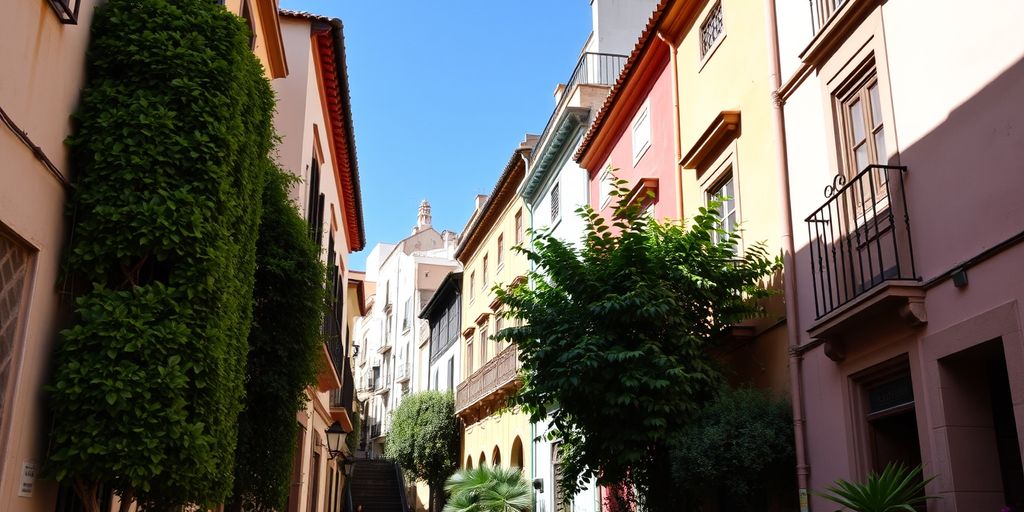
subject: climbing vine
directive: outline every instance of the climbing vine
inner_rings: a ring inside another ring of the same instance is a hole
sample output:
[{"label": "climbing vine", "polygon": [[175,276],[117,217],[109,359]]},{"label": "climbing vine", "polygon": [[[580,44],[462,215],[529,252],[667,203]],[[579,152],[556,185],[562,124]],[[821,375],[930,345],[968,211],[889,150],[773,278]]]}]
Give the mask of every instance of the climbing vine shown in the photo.
[{"label": "climbing vine", "polygon": [[263,194],[263,212],[257,245],[253,324],[249,338],[245,408],[239,418],[234,491],[227,510],[283,510],[288,496],[294,451],[299,430],[295,415],[306,403],[305,387],[315,384],[322,341],[321,328],[326,307],[325,269],[319,258],[319,249],[308,235],[309,227],[288,198],[289,177],[276,168],[271,174]]},{"label": "climbing vine", "polygon": [[96,9],[88,58],[87,81],[75,119],[77,127],[70,139],[77,184],[70,205],[72,237],[64,259],[64,279],[78,292],[72,326],[61,333],[50,388],[54,422],[48,467],[56,479],[72,484],[92,511],[98,486],[113,488],[125,501],[163,507],[179,504],[211,505],[225,500],[232,487],[237,417],[241,409],[251,310],[256,236],[272,132],[273,95],[259,63],[249,50],[247,25],[215,2],[204,0],[107,0]]}]

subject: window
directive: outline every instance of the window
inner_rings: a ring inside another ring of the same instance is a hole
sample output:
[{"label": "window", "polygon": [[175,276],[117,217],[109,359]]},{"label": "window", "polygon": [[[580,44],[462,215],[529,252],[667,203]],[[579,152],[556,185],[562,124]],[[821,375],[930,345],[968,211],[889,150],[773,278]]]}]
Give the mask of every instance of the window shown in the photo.
[{"label": "window", "polygon": [[448,359],[447,374],[447,389],[450,391],[454,390],[454,355]]},{"label": "window", "polygon": [[475,272],[472,272],[470,276],[469,289],[469,298],[472,303],[475,296]]},{"label": "window", "polygon": [[[501,312],[497,312],[495,316],[495,337],[499,334],[504,327],[503,320]],[[502,349],[502,341],[496,338],[495,341],[496,353],[500,353]]]},{"label": "window", "polygon": [[[716,210],[720,219],[722,220],[721,228],[728,233],[734,233],[737,225],[737,203],[735,189],[735,182],[730,169],[726,173],[724,178],[712,189],[707,192],[707,199],[709,203],[713,200],[721,201]],[[717,233],[713,235],[714,243],[720,243],[726,238]]]},{"label": "window", "polygon": [[404,304],[403,317],[403,321],[402,328],[403,332],[407,331],[411,328],[412,320],[412,298],[408,298]]},{"label": "window", "polygon": [[487,326],[483,324],[480,328],[479,340],[480,350],[480,363],[481,367],[487,362],[489,358],[487,349],[489,341],[488,338]]},{"label": "window", "polygon": [[517,245],[523,243],[524,238],[524,234],[522,213],[522,209],[519,209],[515,215],[515,241]]},{"label": "window", "polygon": [[439,382],[439,369],[435,369],[433,380],[431,388],[432,390],[436,391],[438,390]]},{"label": "window", "polygon": [[559,217],[559,185],[557,182],[553,187],[550,196],[550,204],[551,222],[554,223]]},{"label": "window", "polygon": [[466,375],[468,376],[473,373],[473,363],[474,357],[473,337],[471,336],[467,338],[466,357]]},{"label": "window", "polygon": [[481,291],[486,293],[486,289],[488,282],[488,255],[484,254],[482,262],[482,268]]},{"label": "window", "polygon": [[632,128],[633,163],[636,164],[650,146],[651,136],[651,127],[648,107],[646,104],[638,114],[633,123]]},{"label": "window", "polygon": [[721,3],[719,1],[711,10],[702,24],[700,30],[701,41],[700,42],[701,58],[705,58],[724,33],[724,21]]},{"label": "window", "polygon": [[256,27],[253,20],[248,0],[243,2],[241,16],[245,21],[250,31],[249,38],[249,47],[251,51],[255,48],[256,38]]},{"label": "window", "polygon": [[497,243],[497,256],[496,254],[497,262],[497,268],[500,269],[503,267],[503,257],[504,247],[503,234],[498,236]]},{"label": "window", "polygon": [[[851,180],[870,165],[883,165],[887,163],[887,151],[885,141],[885,129],[881,104],[881,95],[877,74],[873,62],[869,62],[866,68],[854,82],[848,93],[840,98],[843,150],[842,160],[845,164],[846,179]],[[887,174],[883,169],[875,169],[870,176],[865,177],[865,186],[852,189],[858,215],[871,206],[886,198],[888,189]]]},{"label": "window", "polygon": [[12,389],[16,369],[18,365],[16,359],[19,353],[19,326],[27,279],[30,271],[31,257],[29,251],[0,231],[0,457],[4,444],[3,433],[6,425],[7,407],[10,402],[8,398],[8,390]]}]

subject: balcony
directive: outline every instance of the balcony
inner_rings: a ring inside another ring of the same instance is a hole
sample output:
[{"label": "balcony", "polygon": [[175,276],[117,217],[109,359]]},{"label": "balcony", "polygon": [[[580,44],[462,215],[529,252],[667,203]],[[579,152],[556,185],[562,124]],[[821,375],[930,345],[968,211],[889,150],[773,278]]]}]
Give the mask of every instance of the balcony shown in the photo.
[{"label": "balcony", "polygon": [[368,430],[370,440],[375,439],[381,437],[382,433],[381,422],[376,422],[371,423]]},{"label": "balcony", "polygon": [[822,29],[833,17],[849,0],[809,0],[811,10],[812,24],[812,32],[817,35]]},{"label": "balcony", "polygon": [[571,97],[577,85],[597,85],[612,86],[617,81],[618,77],[628,58],[624,55],[585,52],[581,56],[572,74],[566,84],[558,101],[557,105],[542,132],[541,139],[550,131],[551,126],[567,99]]},{"label": "balcony", "polygon": [[517,376],[519,368],[518,354],[516,346],[512,345],[487,362],[483,367],[476,371],[458,386],[456,392],[456,413],[471,418],[488,414],[488,407],[499,402],[508,394],[514,391],[518,385]]},{"label": "balcony", "polygon": [[384,354],[388,352],[392,349],[392,346],[389,340],[385,340],[383,344],[377,350],[378,354]]},{"label": "balcony", "polygon": [[867,310],[877,311],[881,305],[895,301],[904,307],[904,317],[908,314],[919,322],[924,322],[923,295],[915,266],[903,176],[907,168],[895,166],[870,165],[850,180],[839,174],[825,190],[827,202],[804,220],[807,225],[816,321],[810,330],[814,338],[826,338],[842,329],[854,316],[862,321]]},{"label": "balcony", "polygon": [[396,373],[396,382],[401,384],[409,381],[411,377],[411,365],[407,362],[397,364]]}]

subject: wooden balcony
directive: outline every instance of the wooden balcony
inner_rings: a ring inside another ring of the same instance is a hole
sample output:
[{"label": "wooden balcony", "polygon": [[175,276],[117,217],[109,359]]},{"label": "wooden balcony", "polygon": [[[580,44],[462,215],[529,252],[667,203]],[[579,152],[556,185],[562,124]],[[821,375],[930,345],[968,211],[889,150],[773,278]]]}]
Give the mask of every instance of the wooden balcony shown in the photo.
[{"label": "wooden balcony", "polygon": [[504,398],[516,390],[519,384],[517,377],[519,368],[518,354],[516,346],[512,345],[487,362],[483,367],[476,371],[458,386],[456,392],[456,413],[469,422],[485,416],[501,405]]}]

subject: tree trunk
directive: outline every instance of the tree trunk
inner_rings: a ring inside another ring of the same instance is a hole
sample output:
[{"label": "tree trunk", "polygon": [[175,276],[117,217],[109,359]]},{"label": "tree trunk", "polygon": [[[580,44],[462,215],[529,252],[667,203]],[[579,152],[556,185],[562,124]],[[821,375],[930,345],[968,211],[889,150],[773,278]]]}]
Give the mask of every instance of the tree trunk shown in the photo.
[{"label": "tree trunk", "polygon": [[73,483],[74,489],[79,499],[82,503],[86,512],[100,512],[100,507],[98,495],[99,482],[86,482],[76,478]]},{"label": "tree trunk", "polygon": [[648,487],[645,498],[646,512],[678,512],[681,497],[672,474],[671,459],[668,447],[663,443],[659,443],[651,449],[651,462],[648,467],[647,481]]}]

